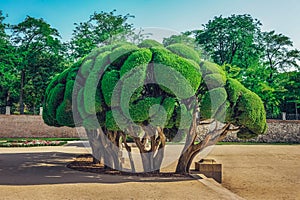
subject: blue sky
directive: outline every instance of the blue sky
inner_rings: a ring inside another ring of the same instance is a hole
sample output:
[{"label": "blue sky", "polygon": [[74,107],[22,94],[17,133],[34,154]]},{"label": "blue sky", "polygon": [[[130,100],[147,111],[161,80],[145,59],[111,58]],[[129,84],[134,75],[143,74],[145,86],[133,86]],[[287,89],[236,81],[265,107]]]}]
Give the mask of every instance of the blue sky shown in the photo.
[{"label": "blue sky", "polygon": [[107,11],[117,10],[117,14],[124,15],[128,13],[136,16],[129,21],[137,28],[144,27],[157,27],[171,29],[180,32],[188,30],[200,29],[202,24],[206,23],[215,16],[221,15],[226,16],[233,14],[250,14],[255,18],[259,19],[263,24],[263,30],[274,30],[279,33],[282,33],[292,38],[296,47],[300,49],[300,0],[273,1],[269,0],[159,0],[85,0],[0,0],[0,9],[4,14],[8,14],[7,22],[14,24],[21,22],[28,15],[39,18],[43,18],[54,27],[59,30],[63,40],[68,40],[71,36],[74,26],[74,22],[79,22],[86,21],[93,12]]}]

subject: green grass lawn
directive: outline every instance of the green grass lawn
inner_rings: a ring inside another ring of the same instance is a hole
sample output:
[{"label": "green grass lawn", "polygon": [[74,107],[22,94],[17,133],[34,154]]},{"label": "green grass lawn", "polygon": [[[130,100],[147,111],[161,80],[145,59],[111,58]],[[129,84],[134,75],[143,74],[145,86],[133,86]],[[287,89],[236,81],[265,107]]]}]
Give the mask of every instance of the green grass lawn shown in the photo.
[{"label": "green grass lawn", "polygon": [[299,143],[268,143],[252,142],[218,142],[217,145],[299,145]]}]

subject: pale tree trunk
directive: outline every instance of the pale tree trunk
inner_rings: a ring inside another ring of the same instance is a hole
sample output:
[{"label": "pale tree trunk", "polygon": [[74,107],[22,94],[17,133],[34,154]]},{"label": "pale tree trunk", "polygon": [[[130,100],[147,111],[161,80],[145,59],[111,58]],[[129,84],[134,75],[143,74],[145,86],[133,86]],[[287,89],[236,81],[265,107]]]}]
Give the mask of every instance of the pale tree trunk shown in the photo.
[{"label": "pale tree trunk", "polygon": [[101,131],[100,136],[103,147],[103,154],[104,160],[106,167],[107,169],[107,167],[115,169],[119,169],[121,168],[119,158],[119,147],[116,145],[114,140],[116,139],[116,132],[112,132],[107,130],[106,129],[104,133],[100,130],[98,131]]},{"label": "pale tree trunk", "polygon": [[158,128],[158,131],[160,142],[156,156],[154,158],[154,164],[155,170],[156,168],[158,173],[160,171],[158,170],[162,167],[161,166],[164,156],[164,150],[166,142],[166,138],[164,134],[162,129],[160,128]]},{"label": "pale tree trunk", "polygon": [[131,169],[131,170],[134,174],[136,170],[135,169],[134,161],[132,156],[131,149],[131,148],[127,143],[126,139],[126,135],[123,133],[121,133],[122,139],[123,142],[126,150],[127,151],[130,163]]},{"label": "pale tree trunk", "polygon": [[93,156],[93,163],[96,164],[100,163],[101,159],[101,151],[103,147],[102,148],[102,144],[100,140],[100,135],[98,131],[96,130],[87,130],[86,128],[86,132],[88,137],[89,143],[91,147]]},{"label": "pale tree trunk", "polygon": [[[140,155],[142,160],[143,168],[144,172],[149,172],[158,173],[160,170],[160,166],[161,166],[164,154],[164,149],[166,140],[162,129],[158,127],[157,128],[151,127],[144,127],[145,136],[141,139],[137,135],[133,133],[133,129],[131,128],[130,130],[133,136],[135,144],[136,144],[140,152]],[[147,143],[146,144],[147,139],[145,138],[150,138],[150,143],[151,145],[149,150],[148,151],[146,147]],[[156,131],[158,132],[158,136],[156,138]]]}]

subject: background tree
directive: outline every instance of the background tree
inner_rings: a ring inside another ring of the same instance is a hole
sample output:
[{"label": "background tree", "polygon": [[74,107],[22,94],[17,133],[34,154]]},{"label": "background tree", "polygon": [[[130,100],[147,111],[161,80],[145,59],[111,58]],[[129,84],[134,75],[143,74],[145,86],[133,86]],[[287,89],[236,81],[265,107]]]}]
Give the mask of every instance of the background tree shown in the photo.
[{"label": "background tree", "polygon": [[243,83],[246,87],[260,96],[264,102],[268,117],[272,118],[278,116],[281,111],[279,106],[283,104],[284,98],[283,94],[287,92],[285,86],[286,80],[282,79],[280,74],[287,70],[294,70],[298,68],[299,55],[299,50],[292,48],[293,44],[289,37],[282,34],[276,34],[275,31],[265,32],[261,32],[261,24],[258,20],[254,19],[249,15],[233,15],[227,18],[217,17],[205,24],[203,30],[196,31],[196,40],[205,50],[211,54],[213,61],[223,66],[228,75],[236,78]]},{"label": "background tree", "polygon": [[293,43],[290,38],[282,34],[276,34],[274,30],[269,32],[263,32],[262,35],[261,42],[265,53],[264,54],[264,62],[266,65],[268,71],[269,69],[269,80],[267,81],[271,82],[273,77],[274,73],[283,72],[287,70],[294,69],[300,69],[298,63],[297,65],[297,61],[300,61],[300,51],[296,49],[290,49],[293,47]]},{"label": "background tree", "polygon": [[94,14],[90,16],[89,20],[86,22],[75,23],[75,28],[73,32],[73,36],[70,43],[71,48],[72,52],[71,54],[74,59],[80,58],[88,54],[96,47],[103,45],[108,44],[116,40],[124,40],[127,34],[132,34],[133,26],[127,22],[129,18],[135,17],[129,14],[125,15],[115,15],[116,10],[114,10],[108,13],[103,11],[99,13],[95,12]]},{"label": "background tree", "polygon": [[295,118],[291,118],[294,119],[299,119],[300,99],[300,72],[296,71],[291,71],[293,72],[287,72],[280,74],[278,78],[281,80],[285,80],[283,83],[283,85],[286,90],[279,95],[283,96],[283,100],[281,103],[281,110],[287,113],[291,114],[295,114]]},{"label": "background tree", "polygon": [[[11,40],[16,49],[15,54],[18,58],[18,63],[16,63],[17,69],[20,74],[20,91],[19,96],[20,114],[24,114],[24,100],[25,102],[27,97],[36,98],[36,99],[32,101],[42,103],[41,94],[38,94],[47,82],[41,82],[45,80],[39,80],[36,78],[45,75],[43,70],[50,71],[47,77],[52,76],[55,72],[59,71],[57,65],[53,65],[52,66],[53,62],[47,63],[51,58],[56,58],[60,57],[60,52],[61,44],[59,38],[59,34],[57,30],[53,28],[47,23],[42,19],[37,19],[29,16],[28,15],[24,21],[16,25],[11,26],[12,31],[12,35]],[[32,88],[31,93],[36,93],[32,96],[29,96],[30,92],[25,97],[25,88]],[[34,88],[39,84],[44,85],[40,88]],[[26,103],[31,102],[31,100]]]},{"label": "background tree", "polygon": [[2,11],[0,11],[0,83],[1,81],[0,88],[0,106],[11,106],[12,103],[16,100],[18,93],[16,89],[17,77],[17,71],[15,66],[16,60],[16,58],[14,54],[14,47],[10,44],[9,39],[9,35],[7,35],[5,31],[8,27],[8,25],[4,23],[5,18],[2,13]]},{"label": "background tree", "polygon": [[256,40],[260,33],[260,29],[261,23],[257,19],[253,19],[250,15],[245,14],[243,15],[232,15],[229,17],[223,18],[222,16],[216,17],[215,16],[213,20],[209,20],[207,24],[203,25],[203,30],[196,31],[196,41],[203,47],[206,52],[210,53],[211,56],[214,62],[220,65],[229,64],[238,66],[242,68],[246,68],[250,66],[255,65],[259,59],[260,53],[259,49],[256,43]]},{"label": "background tree", "polygon": [[[131,150],[126,141],[126,137],[132,137],[140,152],[144,172],[159,171],[164,155],[166,140],[165,130],[170,130],[174,134],[168,134],[170,141],[180,138],[185,138],[185,144],[176,169],[177,173],[188,173],[193,159],[202,149],[222,138],[230,131],[240,131],[239,137],[249,137],[266,132],[266,120],[263,104],[258,96],[248,90],[237,81],[232,79],[227,79],[225,73],[220,66],[207,62],[198,63],[200,59],[190,55],[199,55],[192,49],[182,44],[176,45],[183,48],[171,48],[174,44],[166,48],[162,47],[155,42],[147,42],[138,45],[145,48],[140,48],[132,44],[117,44],[101,47],[82,59],[53,79],[46,90],[43,118],[48,125],[55,126],[83,126],[86,130],[92,149],[94,157],[98,160],[102,157],[106,165],[113,168],[123,170],[119,155],[121,141],[127,150],[132,173],[136,170]],[[209,124],[218,124],[215,129],[205,134],[202,141],[196,131],[198,123]]]}]

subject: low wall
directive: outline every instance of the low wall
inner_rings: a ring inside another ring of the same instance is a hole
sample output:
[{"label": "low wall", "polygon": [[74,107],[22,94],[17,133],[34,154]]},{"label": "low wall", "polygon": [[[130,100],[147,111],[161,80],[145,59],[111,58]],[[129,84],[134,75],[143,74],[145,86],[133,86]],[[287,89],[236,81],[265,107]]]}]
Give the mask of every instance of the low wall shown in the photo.
[{"label": "low wall", "polygon": [[0,138],[19,137],[45,137],[68,138],[77,138],[79,137],[77,132],[75,128],[63,127],[51,127],[45,124],[41,116],[27,115],[0,115]]},{"label": "low wall", "polygon": [[236,137],[236,133],[229,134],[223,141],[228,142],[239,142],[243,141],[244,142],[253,142],[274,143],[300,143],[300,120],[267,120],[268,124],[268,129],[266,134],[260,135],[258,137],[246,140],[242,140]]},{"label": "low wall", "polygon": [[[63,127],[59,127],[61,128],[47,126],[43,121],[41,116],[23,115],[0,115],[0,138],[7,137],[46,137],[69,138],[76,138],[80,136],[75,128]],[[268,129],[267,133],[246,141],[257,142],[275,143],[277,142],[300,143],[300,121],[268,120]],[[244,141],[246,140],[241,140],[236,137],[236,134],[232,133],[226,137],[223,141],[234,142]]]}]

